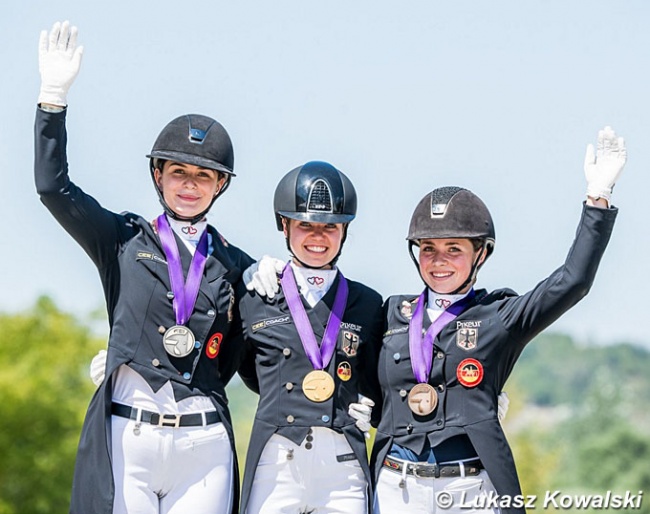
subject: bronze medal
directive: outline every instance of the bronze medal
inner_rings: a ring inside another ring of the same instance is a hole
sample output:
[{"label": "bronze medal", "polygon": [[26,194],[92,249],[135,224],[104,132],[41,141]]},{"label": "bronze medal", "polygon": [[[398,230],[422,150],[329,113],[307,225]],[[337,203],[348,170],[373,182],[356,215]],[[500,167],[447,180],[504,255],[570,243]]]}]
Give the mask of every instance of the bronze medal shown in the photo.
[{"label": "bronze medal", "polygon": [[168,354],[180,358],[189,355],[195,347],[195,339],[194,335],[190,329],[182,325],[175,325],[166,330],[165,334],[163,336],[163,345]]},{"label": "bronze medal", "polygon": [[412,388],[408,395],[408,406],[416,415],[425,416],[432,413],[436,409],[438,402],[438,396],[434,387],[426,383],[419,383]]},{"label": "bronze medal", "polygon": [[302,387],[303,392],[308,399],[314,402],[322,402],[328,400],[333,395],[335,387],[334,381],[330,374],[322,370],[313,370],[307,374],[303,380]]}]

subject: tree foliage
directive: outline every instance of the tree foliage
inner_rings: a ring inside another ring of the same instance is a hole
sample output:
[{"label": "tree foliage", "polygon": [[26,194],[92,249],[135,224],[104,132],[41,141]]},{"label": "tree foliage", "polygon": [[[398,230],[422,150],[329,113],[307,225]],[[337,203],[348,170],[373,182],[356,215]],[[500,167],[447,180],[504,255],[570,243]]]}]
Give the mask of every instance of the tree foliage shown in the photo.
[{"label": "tree foliage", "polygon": [[[601,347],[580,346],[563,334],[543,334],[525,350],[506,388],[512,400],[505,427],[514,452],[524,493],[543,495],[544,491],[557,489],[581,494],[632,491],[650,491],[650,435],[647,429],[650,418],[650,351],[624,344]],[[67,513],[77,444],[84,415],[94,387],[88,376],[88,367],[92,358],[105,341],[94,338],[88,325],[61,311],[48,298],[43,297],[26,313],[0,316],[0,447],[0,514]],[[242,471],[258,398],[236,378],[228,387],[240,466]],[[638,513],[650,512],[650,506],[644,504]]]},{"label": "tree foliage", "polygon": [[[627,344],[599,347],[578,345],[565,335],[543,334],[525,350],[506,388],[517,408],[509,414],[504,426],[515,426],[509,438],[515,455],[524,493],[543,496],[546,491],[560,491],[564,494],[597,495],[650,492],[650,434],[648,430],[650,377],[646,371],[650,362],[650,353],[645,349]],[[647,502],[634,512],[650,514],[650,506]]]},{"label": "tree foliage", "polygon": [[0,418],[2,422],[0,430],[0,514],[49,513],[68,512],[69,500],[76,448],[84,413],[93,391],[93,385],[88,376],[88,365],[93,355],[103,343],[93,340],[88,330],[72,317],[59,311],[50,299],[44,297],[37,300],[31,312],[15,315],[0,315]]}]

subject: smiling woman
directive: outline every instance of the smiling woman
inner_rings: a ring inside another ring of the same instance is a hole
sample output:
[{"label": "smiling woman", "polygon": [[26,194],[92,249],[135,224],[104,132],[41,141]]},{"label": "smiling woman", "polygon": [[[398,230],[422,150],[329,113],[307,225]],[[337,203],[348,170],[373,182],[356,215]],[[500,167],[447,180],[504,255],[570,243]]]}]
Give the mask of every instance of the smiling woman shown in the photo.
[{"label": "smiling woman", "polygon": [[[344,277],[336,266],[350,223],[356,216],[356,193],[349,178],[329,163],[311,161],[285,174],[276,188],[274,200],[277,228],[283,232],[292,259],[283,267],[278,295],[268,299],[256,294],[245,295],[240,302],[247,353],[240,374],[247,385],[260,395],[248,452],[243,484],[241,512],[247,514],[269,514],[281,512],[340,512],[362,514],[369,512],[373,493],[364,435],[369,429],[370,412],[374,400],[379,401],[376,361],[376,352],[381,332],[381,297],[372,289]],[[270,279],[277,284],[278,280],[274,273]]]},{"label": "smiling woman", "polygon": [[227,181],[226,175],[215,170],[175,161],[164,161],[161,170],[159,161],[154,169],[154,179],[163,196],[165,203],[180,217],[184,219],[191,219],[207,211]]},{"label": "smiling woman", "polygon": [[130,212],[119,214],[106,209],[69,179],[66,149],[67,92],[80,67],[81,49],[76,46],[77,29],[64,22],[41,34],[39,58],[41,81],[35,129],[35,181],[41,200],[67,232],[81,245],[100,271],[111,327],[107,352],[100,353],[100,365],[93,365],[92,378],[99,387],[88,408],[78,448],[70,512],[105,514],[191,512],[195,514],[227,514],[237,511],[237,472],[232,428],[225,387],[238,366],[240,345],[233,343],[242,331],[234,316],[235,291],[242,272],[253,259],[225,240],[205,218],[216,198],[225,191],[233,175],[233,145],[224,127],[211,117],[191,113],[176,118],[162,129],[148,157],[150,173],[165,213],[150,221]]},{"label": "smiling woman", "polygon": [[487,257],[481,252],[482,246],[478,250],[470,239],[425,239],[420,241],[418,263],[422,277],[430,289],[439,293],[448,294],[465,293],[471,286],[467,282],[467,278],[472,272],[474,265],[480,266]]},{"label": "smiling woman", "polygon": [[[573,245],[563,265],[523,296],[505,288],[490,292],[474,288],[478,271],[495,248],[495,229],[489,210],[477,195],[462,187],[440,187],[425,195],[413,211],[407,239],[410,254],[426,287],[420,295],[395,295],[385,303],[386,325],[378,362],[383,401],[372,454],[376,492],[376,514],[403,512],[426,514],[437,512],[436,505],[450,514],[472,513],[525,513],[522,505],[511,502],[522,495],[513,456],[498,418],[497,398],[526,344],[587,294],[608,242],[618,210],[608,205],[612,189],[627,159],[624,141],[608,127],[598,133],[598,152],[590,144],[585,160],[587,196]],[[496,506],[487,499],[498,498]]]},{"label": "smiling woman", "polygon": [[283,218],[283,233],[288,240],[288,244],[296,260],[300,262],[307,267],[321,269],[331,269],[331,264],[340,251],[346,228],[342,223],[333,224],[314,223],[292,219]]}]

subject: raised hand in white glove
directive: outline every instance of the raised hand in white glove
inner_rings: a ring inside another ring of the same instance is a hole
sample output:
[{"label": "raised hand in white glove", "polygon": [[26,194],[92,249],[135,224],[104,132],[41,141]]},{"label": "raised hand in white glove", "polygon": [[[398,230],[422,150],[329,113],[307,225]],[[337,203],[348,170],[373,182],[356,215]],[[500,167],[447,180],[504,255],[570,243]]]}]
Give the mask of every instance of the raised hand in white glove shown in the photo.
[{"label": "raised hand in white glove", "polygon": [[90,370],[89,374],[91,379],[96,386],[100,386],[105,378],[105,374],[107,358],[107,354],[106,350],[102,349],[98,353],[92,360],[90,366]]},{"label": "raised hand in white glove", "polygon": [[45,103],[63,107],[67,106],[67,93],[79,71],[83,52],[83,46],[77,47],[77,27],[70,27],[69,22],[65,20],[63,23],[55,22],[49,34],[45,30],[41,32],[39,43],[39,70],[41,78],[41,86],[38,100],[39,104]]},{"label": "raised hand in white glove", "polygon": [[285,263],[278,259],[266,255],[260,260],[253,264],[243,272],[242,279],[248,291],[254,291],[261,296],[265,296],[272,299],[279,290],[278,274],[284,269]]},{"label": "raised hand in white glove", "polygon": [[369,431],[371,427],[370,420],[371,418],[372,408],[375,404],[372,400],[362,395],[359,395],[359,403],[352,403],[349,405],[348,414],[355,420],[355,425],[363,432],[366,439],[370,437]]},{"label": "raised hand in white glove", "polygon": [[500,424],[505,419],[509,406],[509,398],[506,392],[502,391],[498,397],[498,410],[497,414]]},{"label": "raised hand in white glove", "polygon": [[587,145],[584,168],[587,184],[587,196],[594,199],[601,198],[610,201],[612,190],[626,162],[627,154],[624,139],[617,136],[611,127],[607,126],[599,131],[596,150],[592,144]]}]

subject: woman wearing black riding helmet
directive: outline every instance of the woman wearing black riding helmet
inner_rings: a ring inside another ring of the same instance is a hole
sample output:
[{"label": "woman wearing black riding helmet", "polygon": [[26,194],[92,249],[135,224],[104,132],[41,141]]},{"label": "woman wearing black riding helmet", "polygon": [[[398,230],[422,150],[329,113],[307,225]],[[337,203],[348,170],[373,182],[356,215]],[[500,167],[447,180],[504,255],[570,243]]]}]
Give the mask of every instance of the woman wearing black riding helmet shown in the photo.
[{"label": "woman wearing black riding helmet", "polygon": [[408,233],[409,251],[426,286],[420,295],[391,296],[385,304],[386,327],[378,366],[383,398],[372,457],[376,486],[376,513],[410,513],[525,512],[513,457],[497,417],[497,397],[526,344],[587,294],[610,236],[618,209],[609,206],[611,190],[626,161],[625,143],[608,127],[599,133],[597,154],[589,145],[585,165],[588,187],[586,200],[576,237],[564,264],[524,296],[505,288],[491,292],[474,288],[477,272],[494,250],[495,232],[491,214],[477,195],[461,187],[437,188],[422,199],[413,213]]},{"label": "woman wearing black riding helmet", "polygon": [[[335,264],[341,252],[349,224],[356,216],[357,198],[355,190],[347,176],[328,163],[313,161],[293,169],[281,179],[275,191],[274,208],[278,230],[283,232],[291,257],[289,263],[282,265],[279,293],[271,298],[249,293],[239,302],[244,332],[249,351],[248,356],[239,372],[247,385],[260,395],[248,452],[243,484],[241,512],[246,514],[316,512],[367,513],[373,496],[364,435],[369,428],[370,409],[379,392],[376,363],[377,351],[381,338],[382,319],[380,295],[366,286],[345,278]],[[277,280],[274,269],[269,280]]]},{"label": "woman wearing black riding helmet", "polygon": [[77,29],[64,22],[41,34],[39,58],[41,85],[35,127],[35,180],[40,199],[60,223],[84,249],[98,268],[104,289],[110,326],[108,353],[94,369],[94,379],[101,384],[89,406],[79,442],[70,511],[78,514],[145,513],[228,514],[237,510],[238,477],[231,422],[224,388],[240,362],[231,342],[241,329],[237,320],[235,290],[242,271],[252,262],[249,256],[226,241],[204,218],[214,201],[226,189],[233,174],[233,147],[226,131],[217,121],[202,115],[184,115],[173,120],[161,131],[149,155],[151,176],[165,212],[151,222],[135,214],[110,212],[69,180],[66,153],[66,95],[80,67],[81,47],[76,46]]}]

